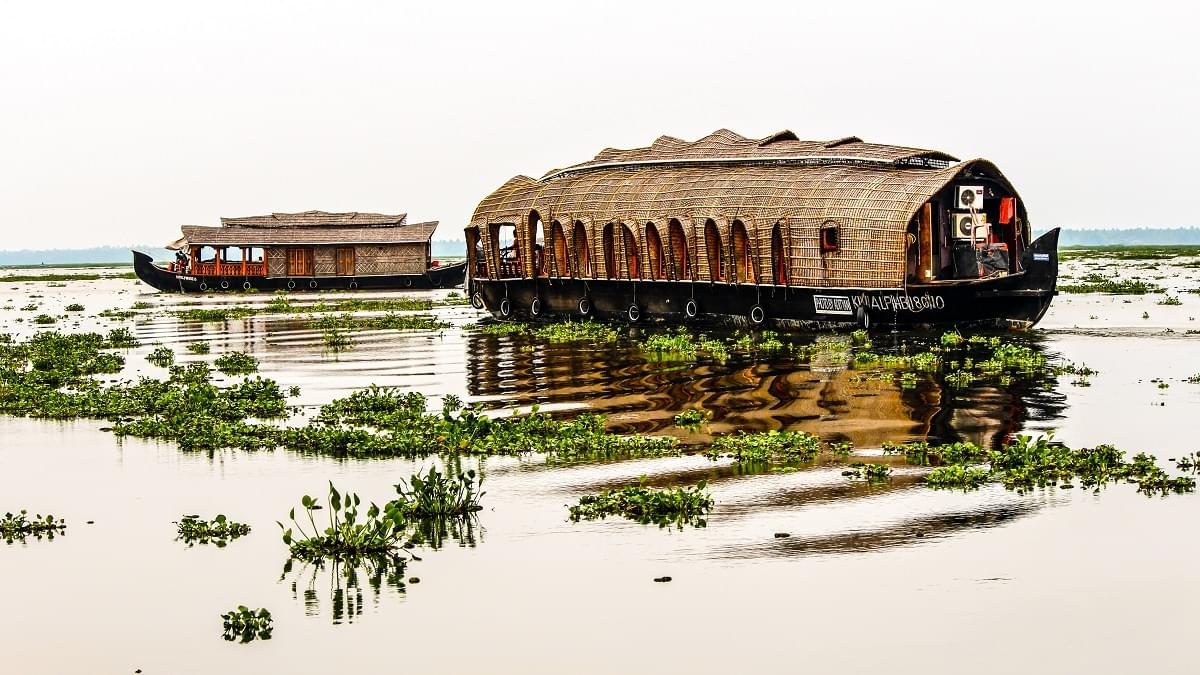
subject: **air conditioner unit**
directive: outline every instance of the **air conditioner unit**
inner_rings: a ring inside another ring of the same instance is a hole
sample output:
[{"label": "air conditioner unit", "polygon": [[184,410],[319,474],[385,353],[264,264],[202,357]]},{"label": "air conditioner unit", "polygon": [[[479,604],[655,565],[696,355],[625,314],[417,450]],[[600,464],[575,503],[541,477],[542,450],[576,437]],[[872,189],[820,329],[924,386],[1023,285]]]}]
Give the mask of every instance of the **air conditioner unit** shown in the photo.
[{"label": "air conditioner unit", "polygon": [[964,185],[957,186],[955,208],[966,210],[973,208],[978,211],[982,211],[983,207],[984,190],[983,186],[977,186]]},{"label": "air conditioner unit", "polygon": [[976,212],[973,217],[970,212],[963,213],[957,212],[951,214],[952,236],[959,239],[972,239],[972,227],[975,227],[974,240],[986,240],[989,234],[985,213]]}]

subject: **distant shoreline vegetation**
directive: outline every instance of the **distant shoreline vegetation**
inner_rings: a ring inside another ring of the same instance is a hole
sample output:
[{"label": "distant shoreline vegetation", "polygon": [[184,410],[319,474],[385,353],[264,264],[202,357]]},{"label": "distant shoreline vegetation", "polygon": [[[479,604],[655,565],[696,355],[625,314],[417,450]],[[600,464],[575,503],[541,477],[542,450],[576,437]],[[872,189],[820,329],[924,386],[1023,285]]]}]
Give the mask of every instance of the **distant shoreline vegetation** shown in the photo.
[{"label": "distant shoreline vegetation", "polygon": [[[75,249],[15,250],[0,250],[0,267],[13,269],[43,267],[132,265],[131,248],[147,253],[157,261],[169,261],[174,259],[173,252],[154,246],[107,246]],[[1099,246],[1178,245],[1200,245],[1200,227],[1182,227],[1178,228],[1076,229],[1063,229],[1059,241],[1060,247]],[[431,254],[434,259],[464,257],[466,243],[462,240],[435,240],[431,242]],[[1035,237],[1045,232],[1040,229],[1035,231]]]},{"label": "distant shoreline vegetation", "polygon": [[[175,252],[156,246],[132,246],[108,246],[73,249],[0,250],[0,268],[14,268],[80,266],[110,266],[115,264],[132,266],[132,257],[131,250],[137,250],[149,254],[155,261],[173,261]],[[431,243],[431,254],[434,259],[455,257],[460,258],[465,256],[465,242],[461,240],[442,240],[434,239]]]}]

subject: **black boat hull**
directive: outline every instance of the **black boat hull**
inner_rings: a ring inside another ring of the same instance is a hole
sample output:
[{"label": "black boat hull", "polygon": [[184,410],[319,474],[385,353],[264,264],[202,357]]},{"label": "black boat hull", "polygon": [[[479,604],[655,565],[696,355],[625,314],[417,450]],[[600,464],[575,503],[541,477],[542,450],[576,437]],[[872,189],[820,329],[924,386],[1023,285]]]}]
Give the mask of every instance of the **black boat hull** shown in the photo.
[{"label": "black boat hull", "polygon": [[471,279],[472,301],[502,319],[555,319],[589,317],[637,322],[675,322],[690,321],[750,326],[811,329],[852,325],[893,325],[908,326],[969,325],[1012,328],[1030,328],[1042,318],[1056,292],[1058,229],[1035,240],[1024,253],[1021,272],[994,278],[911,284],[904,289],[817,288],[761,284],[741,284],[690,281],[610,280],[542,278],[534,279]]},{"label": "black boat hull", "polygon": [[415,289],[449,288],[461,285],[465,279],[466,261],[427,269],[426,274],[318,277],[274,277],[229,275],[200,277],[176,273],[155,265],[151,257],[138,251],[133,251],[135,272],[142,281],[161,291],[170,292],[198,293],[222,291],[263,291],[286,290],[293,291]]}]

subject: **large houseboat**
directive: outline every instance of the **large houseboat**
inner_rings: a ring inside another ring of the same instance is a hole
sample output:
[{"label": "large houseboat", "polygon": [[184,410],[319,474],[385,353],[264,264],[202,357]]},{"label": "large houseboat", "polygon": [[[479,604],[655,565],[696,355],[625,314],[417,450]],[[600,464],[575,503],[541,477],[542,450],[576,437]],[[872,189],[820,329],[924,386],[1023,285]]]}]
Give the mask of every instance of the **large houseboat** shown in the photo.
[{"label": "large houseboat", "polygon": [[647,148],[601,151],[593,160],[547,173],[539,179],[517,175],[480,202],[466,231],[472,303],[501,318],[594,316],[635,322],[699,320],[774,326],[979,324],[1029,328],[1043,316],[1056,292],[1058,229],[1033,240],[1025,205],[1008,179],[992,163],[982,159],[961,161],[943,152],[869,143],[853,136],[824,142],[804,141],[788,130],[755,140],[721,129],[693,143],[664,135]]},{"label": "large houseboat", "polygon": [[201,292],[220,290],[256,290],[391,289],[453,287],[463,283],[467,262],[459,261],[444,265],[431,259],[430,241],[438,222],[408,224],[406,214],[340,213],[309,211],[237,218],[221,218],[222,226],[182,226],[182,237],[167,246],[176,252],[176,260],[165,267],[155,264],[150,256],[134,250],[135,272],[141,280],[162,291]]}]

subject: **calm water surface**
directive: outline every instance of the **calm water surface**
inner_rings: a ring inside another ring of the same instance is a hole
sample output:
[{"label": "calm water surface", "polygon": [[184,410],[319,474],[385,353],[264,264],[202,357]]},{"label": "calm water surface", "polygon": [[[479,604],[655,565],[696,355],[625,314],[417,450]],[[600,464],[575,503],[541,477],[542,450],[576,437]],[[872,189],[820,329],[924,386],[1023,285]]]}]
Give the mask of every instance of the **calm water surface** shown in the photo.
[{"label": "calm water surface", "polygon": [[[169,444],[112,438],[97,421],[52,422],[0,417],[0,510],[51,511],[69,522],[65,537],[0,546],[0,664],[11,673],[320,673],[358,669],[418,672],[987,672],[1195,672],[1197,523],[1200,495],[1145,498],[1126,485],[1101,491],[1051,489],[1021,496],[995,487],[968,494],[927,490],[917,468],[896,464],[891,482],[880,486],[851,484],[834,464],[788,474],[741,475],[725,460],[714,463],[699,456],[551,466],[539,457],[482,459],[487,495],[474,530],[390,574],[361,570],[352,583],[334,569],[285,568],[287,555],[275,525],[304,494],[321,494],[328,480],[382,503],[399,479],[438,460],[334,460],[281,452],[187,454]],[[163,311],[196,299],[208,306],[265,302],[264,296],[182,298],[156,294],[128,279],[91,282],[0,284],[0,331],[28,336],[31,316],[80,301],[88,310],[60,331],[132,326],[144,346],[130,351],[125,376],[164,373],[143,359],[158,341],[174,348],[181,363],[246,350],[262,360],[261,375],[302,389],[299,402],[310,409],[372,383],[467,399],[501,411],[539,406],[567,418],[581,411],[604,411],[615,430],[678,435],[688,445],[709,439],[673,428],[671,417],[687,407],[712,410],[711,433],[788,428],[851,441],[874,462],[881,442],[924,438],[999,443],[1014,433],[1050,432],[1073,447],[1104,443],[1169,458],[1199,449],[1200,386],[1184,380],[1200,371],[1199,296],[1179,292],[1183,306],[1156,306],[1160,297],[1060,296],[1031,340],[1040,350],[1100,370],[1086,388],[1062,378],[1048,386],[982,384],[965,390],[943,389],[932,379],[907,392],[892,384],[860,381],[838,363],[795,364],[783,358],[682,365],[649,361],[624,339],[615,346],[555,345],[458,329],[480,317],[468,307],[435,310],[457,327],[437,333],[360,333],[354,351],[323,354],[320,334],[293,317],[262,316],[210,324],[181,322]],[[672,531],[615,520],[570,524],[565,507],[583,494],[636,481],[643,474],[654,484],[692,483],[707,476],[717,505],[705,528]],[[221,513],[253,525],[252,534],[220,548],[175,542],[173,521],[186,513]],[[241,604],[273,611],[274,640],[241,645],[222,641],[219,614]],[[1127,269],[1179,290],[1200,287],[1196,268]],[[98,319],[97,311],[142,300],[156,305],[128,323]],[[884,332],[872,337],[880,348],[921,338]],[[194,357],[182,347],[200,338],[212,342],[212,354]],[[1071,262],[1063,269],[1079,275],[1105,261]]]}]

